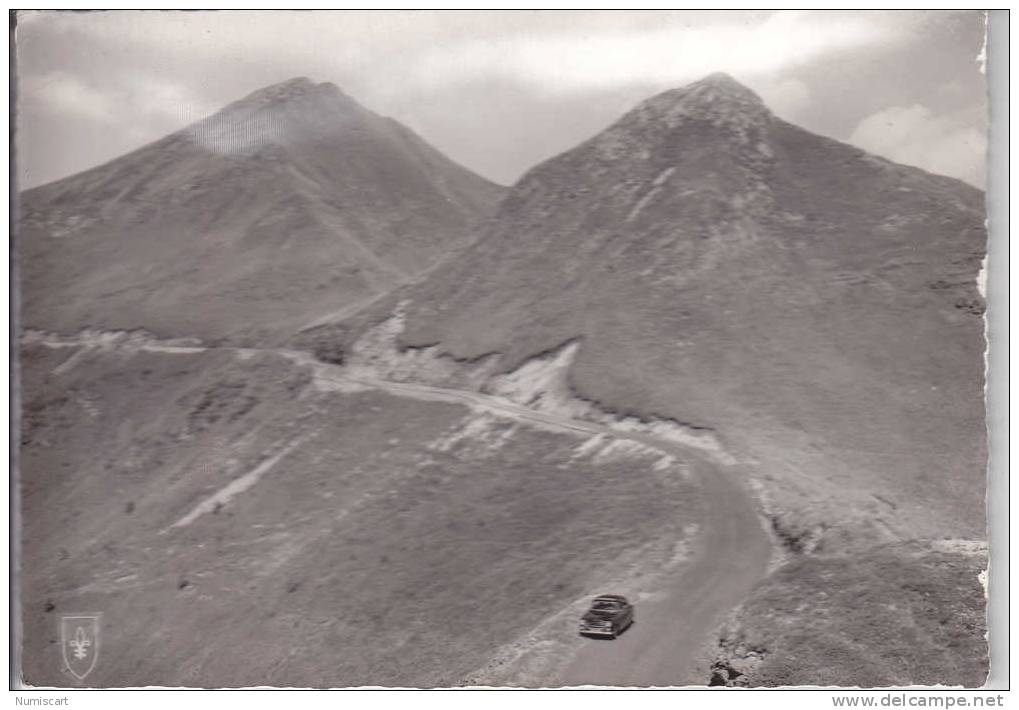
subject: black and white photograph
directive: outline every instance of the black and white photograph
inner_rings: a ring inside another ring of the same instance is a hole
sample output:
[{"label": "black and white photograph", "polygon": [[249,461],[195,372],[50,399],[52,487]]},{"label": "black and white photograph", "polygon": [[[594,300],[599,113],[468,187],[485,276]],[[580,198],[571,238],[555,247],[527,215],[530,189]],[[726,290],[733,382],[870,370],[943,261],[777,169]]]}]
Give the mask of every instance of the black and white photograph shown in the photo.
[{"label": "black and white photograph", "polygon": [[[92,11],[11,11],[11,673],[13,689],[685,688],[749,699],[743,688],[984,688],[1007,681],[1007,641],[988,624],[989,590],[1009,583],[989,561],[987,389],[989,74],[986,10],[328,10]],[[992,645],[1002,642],[1006,666],[991,673]]]}]

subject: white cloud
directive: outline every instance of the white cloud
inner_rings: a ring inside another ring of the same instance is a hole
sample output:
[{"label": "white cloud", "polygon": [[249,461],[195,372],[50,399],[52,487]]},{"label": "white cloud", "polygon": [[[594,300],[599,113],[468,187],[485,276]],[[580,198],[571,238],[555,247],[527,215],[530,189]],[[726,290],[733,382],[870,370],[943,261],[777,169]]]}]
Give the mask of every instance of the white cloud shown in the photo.
[{"label": "white cloud", "polygon": [[479,78],[506,78],[557,91],[604,89],[635,84],[677,85],[722,70],[746,81],[807,63],[821,55],[881,42],[896,34],[894,27],[865,15],[829,17],[823,14],[779,12],[759,22],[734,14],[727,21],[708,24],[663,23],[657,27],[632,28],[623,31],[553,32],[467,40],[436,45],[421,54],[409,68],[409,75],[417,84],[432,85]]},{"label": "white cloud", "polygon": [[30,187],[111,159],[211,114],[217,107],[196,99],[184,86],[125,67],[125,72],[103,72],[101,85],[84,76],[77,76],[65,71],[53,71],[20,77],[18,100],[18,167],[21,184]]},{"label": "white cloud", "polygon": [[146,123],[150,121],[177,123],[194,121],[214,111],[215,107],[196,101],[184,86],[135,72],[126,72],[121,76],[107,77],[102,87],[91,84],[86,79],[60,70],[27,79],[20,88],[22,98],[33,103],[35,107],[52,114],[59,114],[106,123],[117,124],[125,122]]},{"label": "white cloud", "polygon": [[[723,70],[757,91],[779,116],[822,133],[845,136],[845,125],[833,130],[825,117],[855,115],[867,88],[847,85],[846,107],[818,107],[815,97],[823,94],[810,69],[831,61],[863,61],[887,50],[924,42],[923,23],[941,17],[923,13],[711,11],[489,11],[437,12],[424,11],[34,12],[18,14],[19,78],[25,83],[59,68],[58,85],[24,98],[34,109],[19,115],[43,118],[37,131],[22,130],[22,161],[60,162],[33,172],[52,177],[89,166],[99,145],[105,159],[192,123],[257,88],[300,75],[337,84],[365,106],[415,127],[423,136],[460,161],[498,180],[511,180],[536,161],[567,148],[601,128],[642,98]],[[507,151],[491,128],[506,123],[513,114],[523,119],[515,137],[539,148]],[[583,111],[587,120],[563,121],[554,108]],[[61,151],[41,149],[60,131],[68,134]],[[926,94],[911,94],[908,100],[941,106]]]},{"label": "white cloud", "polygon": [[116,120],[116,113],[114,104],[107,93],[99,90],[79,78],[63,72],[53,72],[28,80],[22,88],[23,96],[44,105],[51,110],[71,116],[108,123]]},{"label": "white cloud", "polygon": [[984,121],[982,116],[969,111],[946,116],[936,115],[924,105],[916,104],[909,106],[893,106],[862,119],[850,137],[849,142],[868,151],[898,162],[922,168],[931,172],[957,178],[979,187],[984,188],[987,139],[983,129]]},{"label": "white cloud", "polygon": [[151,49],[217,64],[234,61],[304,67],[300,75],[321,71],[328,76],[357,66],[359,73],[384,71],[386,91],[399,92],[495,78],[520,82],[549,91],[591,91],[636,84],[677,85],[723,70],[744,81],[808,62],[821,55],[869,45],[903,35],[904,29],[884,16],[869,13],[763,12],[696,13],[642,12],[624,13],[598,12],[363,12],[196,12],[53,14],[46,17],[53,27],[86,34],[93,42],[134,41]]}]

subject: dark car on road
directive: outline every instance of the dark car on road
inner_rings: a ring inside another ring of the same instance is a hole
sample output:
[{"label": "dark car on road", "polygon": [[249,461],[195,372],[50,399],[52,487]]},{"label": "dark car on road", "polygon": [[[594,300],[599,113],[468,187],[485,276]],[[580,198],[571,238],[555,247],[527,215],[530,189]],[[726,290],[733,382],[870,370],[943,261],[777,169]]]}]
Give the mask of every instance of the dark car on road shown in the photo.
[{"label": "dark car on road", "polygon": [[593,600],[590,608],[581,618],[579,630],[581,635],[614,638],[634,623],[634,613],[633,606],[622,595],[606,594],[597,597]]}]

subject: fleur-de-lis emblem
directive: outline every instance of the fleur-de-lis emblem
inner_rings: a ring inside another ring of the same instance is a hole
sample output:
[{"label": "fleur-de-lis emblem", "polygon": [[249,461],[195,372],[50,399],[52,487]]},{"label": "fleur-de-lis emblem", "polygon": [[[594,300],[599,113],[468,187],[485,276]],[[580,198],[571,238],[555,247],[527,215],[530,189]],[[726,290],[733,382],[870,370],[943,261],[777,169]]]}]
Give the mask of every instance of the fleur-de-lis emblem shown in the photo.
[{"label": "fleur-de-lis emblem", "polygon": [[67,670],[78,680],[84,679],[94,668],[98,658],[100,635],[100,614],[80,614],[72,616],[65,616],[61,618],[62,657]]},{"label": "fleur-de-lis emblem", "polygon": [[78,626],[75,633],[75,637],[68,642],[73,649],[74,656],[78,659],[84,659],[88,654],[88,649],[92,644],[83,626]]}]

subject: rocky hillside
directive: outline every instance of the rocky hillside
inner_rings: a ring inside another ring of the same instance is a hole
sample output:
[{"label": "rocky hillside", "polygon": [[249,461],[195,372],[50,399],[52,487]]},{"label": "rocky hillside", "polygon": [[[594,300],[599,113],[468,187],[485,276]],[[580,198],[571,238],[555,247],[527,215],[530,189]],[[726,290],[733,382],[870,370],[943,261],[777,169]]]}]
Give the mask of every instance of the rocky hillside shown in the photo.
[{"label": "rocky hillside", "polygon": [[809,685],[875,687],[925,685],[981,687],[987,679],[985,593],[986,545],[942,540],[878,546],[859,556],[809,556],[791,561],[764,583],[731,620],[721,635],[718,657],[712,668],[709,684],[739,687],[795,686]]},{"label": "rocky hillside", "polygon": [[20,264],[25,326],[64,331],[90,327],[144,327],[162,334],[260,339],[354,305],[409,280],[472,238],[474,226],[491,213],[503,190],[447,159],[399,123],[369,111],[331,84],[316,84],[302,77],[257,91],[206,119],[105,165],[24,193],[21,197]]},{"label": "rocky hillside", "polygon": [[25,394],[20,455],[22,669],[30,685],[81,687],[60,664],[59,616],[85,610],[104,614],[100,659],[85,685],[222,687],[453,686],[473,676],[491,657],[503,654],[534,629],[555,641],[542,659],[553,664],[584,645],[574,628],[586,600],[608,587],[635,596],[680,563],[691,530],[707,526],[697,461],[679,462],[650,447],[563,427],[537,426],[449,401],[422,400],[342,383],[335,367],[320,373],[274,353],[164,346],[140,334],[94,334],[79,345],[28,343],[20,350]]},{"label": "rocky hillside", "polygon": [[[641,602],[643,625],[660,644],[602,645],[673,682],[695,676],[723,685],[979,683],[987,667],[983,617],[984,518],[983,301],[974,283],[985,248],[983,194],[961,182],[893,164],[779,120],[752,91],[721,74],[645,101],[599,135],[530,171],[507,193],[451,163],[399,125],[365,110],[333,86],[296,80],[257,92],[198,124],[102,167],[23,194],[19,248],[25,326],[53,331],[143,328],[151,333],[27,334],[21,350],[23,397],[20,461],[25,679],[59,684],[54,618],[69,609],[104,612],[104,661],[90,681],[98,685],[447,685],[496,681],[545,686],[563,677],[549,669],[582,653],[572,620],[590,594],[615,588]],[[684,598],[699,601],[733,594],[731,570],[748,568],[734,552],[766,547],[769,534],[776,554],[761,553],[725,629],[718,611],[697,635],[686,621],[700,606],[671,607],[665,573],[709,584]],[[752,526],[714,525],[735,520],[719,502],[741,503]],[[502,398],[500,408],[484,410],[478,391]],[[706,649],[671,653],[674,637]],[[231,346],[286,340],[290,349]]]},{"label": "rocky hillside", "polygon": [[755,94],[725,75],[714,75],[689,86],[661,94],[639,105],[600,135],[530,171],[514,186],[482,238],[417,285],[403,290],[359,320],[342,324],[351,339],[404,300],[406,320],[401,346],[429,346],[465,361],[497,353],[502,371],[570,341],[580,343],[568,377],[576,394],[610,411],[674,419],[714,432],[749,465],[750,476],[763,483],[788,528],[822,531],[831,545],[919,536],[984,536],[983,303],[974,283],[985,248],[983,194],[961,182],[888,162],[850,146],[815,135],[776,118]]}]

